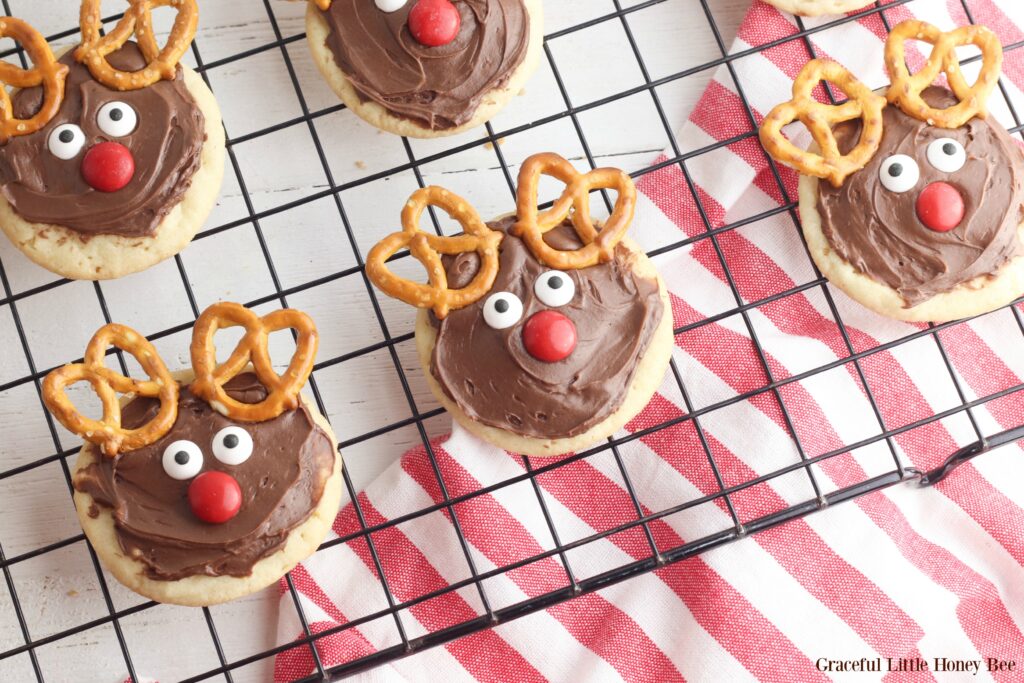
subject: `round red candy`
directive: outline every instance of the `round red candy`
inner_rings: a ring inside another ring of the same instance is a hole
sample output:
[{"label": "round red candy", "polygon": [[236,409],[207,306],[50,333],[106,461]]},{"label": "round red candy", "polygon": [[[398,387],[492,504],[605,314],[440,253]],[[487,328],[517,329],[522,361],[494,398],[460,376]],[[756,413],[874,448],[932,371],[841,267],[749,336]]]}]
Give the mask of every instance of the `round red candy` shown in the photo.
[{"label": "round red candy", "polygon": [[81,172],[84,179],[93,189],[103,192],[115,192],[125,187],[132,179],[135,169],[135,161],[129,149],[125,146],[115,142],[102,142],[90,148],[85,155],[81,164]]},{"label": "round red candy", "polygon": [[411,34],[420,43],[429,47],[437,47],[449,44],[457,37],[461,24],[461,16],[459,11],[450,0],[419,0],[411,10],[408,17],[408,23]]},{"label": "round red candy", "polygon": [[959,191],[949,183],[941,182],[932,182],[923,189],[916,201],[916,209],[919,218],[926,227],[937,232],[947,232],[957,227],[964,217],[965,209],[963,198]]},{"label": "round red candy", "polygon": [[522,335],[524,346],[531,356],[545,362],[556,362],[564,359],[570,355],[577,345],[577,332],[575,326],[569,318],[559,312],[551,310],[543,310],[531,316],[523,326]]},{"label": "round red candy", "polygon": [[188,488],[188,498],[193,514],[202,521],[213,524],[224,523],[235,517],[241,508],[242,500],[241,488],[235,478],[225,472],[215,471],[207,471],[197,476]]}]

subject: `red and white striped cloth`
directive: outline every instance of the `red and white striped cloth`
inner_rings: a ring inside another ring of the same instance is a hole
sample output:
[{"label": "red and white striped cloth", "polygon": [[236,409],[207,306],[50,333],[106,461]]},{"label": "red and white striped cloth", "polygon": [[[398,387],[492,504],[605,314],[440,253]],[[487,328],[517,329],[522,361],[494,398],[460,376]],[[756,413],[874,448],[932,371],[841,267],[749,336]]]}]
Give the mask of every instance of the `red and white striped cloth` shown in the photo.
[{"label": "red and white striped cloth", "polygon": [[[932,490],[902,485],[761,533],[750,538],[388,665],[369,678],[454,681],[597,680],[818,680],[845,675],[820,672],[816,661],[886,657],[1015,660],[1015,672],[980,673],[976,679],[1020,680],[1024,673],[1024,461],[1018,444],[975,459]],[[887,428],[895,428],[962,404],[933,336],[865,357],[860,364]],[[726,486],[774,471],[798,458],[777,399],[770,391],[700,417]],[[855,366],[848,364],[780,389],[807,456],[830,451],[880,432]],[[529,481],[457,505],[456,513],[480,573],[552,549],[553,540]],[[313,631],[318,632],[387,607],[367,545],[360,539],[314,555],[291,574]],[[850,355],[819,287],[748,311],[776,380]],[[372,535],[394,598],[402,603],[470,576],[447,513],[438,512]],[[647,513],[719,490],[694,426],[690,420],[623,446],[620,453]],[[678,336],[675,360],[696,407],[761,387],[767,380],[742,317],[734,315]],[[720,234],[716,237],[743,299],[753,302],[809,281],[815,277],[790,213],[779,214]],[[538,482],[563,544],[625,522],[635,514],[614,457],[608,452],[541,476]],[[755,136],[690,160],[687,167],[714,228],[779,207],[783,200]],[[1012,314],[1006,310],[946,329],[939,336],[968,401],[1018,384],[1024,379],[1024,340]],[[677,327],[737,306],[714,246],[708,238],[656,259],[671,291]],[[705,232],[705,226],[678,164],[641,178],[642,196],[633,234],[648,250]],[[408,453],[360,495],[361,508],[371,526],[442,500],[431,465],[421,447]],[[449,496],[457,496],[523,473],[523,461],[457,430],[434,445]],[[735,61],[735,72],[757,118],[788,96],[792,80],[809,57],[802,41],[791,41]],[[723,66],[677,137],[683,151],[701,148],[752,130],[735,84]],[[881,48],[886,30],[877,14],[811,35],[818,55],[836,58],[872,87],[885,84]],[[898,456],[920,468],[930,468],[977,435],[961,413],[896,436]],[[494,609],[565,586],[565,570],[557,556],[491,578],[483,585]],[[471,585],[400,613],[410,638],[480,615],[481,597]],[[636,528],[569,552],[566,559],[580,578],[651,555],[643,532]],[[386,617],[326,638],[317,645],[324,666],[338,664],[399,643],[393,619]],[[797,472],[732,496],[742,521],[815,497],[805,472]],[[885,442],[822,462],[814,471],[825,493],[893,467],[892,454]],[[655,541],[665,549],[730,526],[725,506],[708,503],[650,525]],[[879,318],[832,289],[855,353],[922,329]],[[797,32],[793,18],[758,1],[746,16],[732,49],[738,52]],[[1024,39],[1024,3],[1008,0],[967,0],[974,19],[996,30],[1005,45]],[[960,0],[922,0],[885,11],[891,24],[915,15],[944,28],[968,23]],[[1016,392],[974,411],[981,429],[989,433],[1024,423],[1024,396]],[[685,403],[671,375],[646,409],[627,428],[637,430],[686,413]],[[308,647],[296,647],[276,658],[276,680],[285,681],[315,671]],[[1004,83],[1016,104],[1024,90],[1024,50],[1007,52]],[[303,633],[289,594],[281,594],[279,641],[286,644]],[[951,680],[931,671],[912,674],[845,674],[855,679]],[[351,504],[340,512],[333,532],[344,536],[360,528]],[[995,114],[1012,126],[998,90],[992,103]],[[796,197],[796,174],[783,170],[788,197]]]}]

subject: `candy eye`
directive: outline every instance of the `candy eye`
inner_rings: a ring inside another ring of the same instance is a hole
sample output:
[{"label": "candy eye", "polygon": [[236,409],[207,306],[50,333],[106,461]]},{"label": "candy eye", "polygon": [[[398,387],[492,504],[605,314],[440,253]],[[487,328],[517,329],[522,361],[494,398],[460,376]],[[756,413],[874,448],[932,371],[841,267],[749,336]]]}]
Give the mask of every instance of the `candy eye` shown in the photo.
[{"label": "candy eye", "polygon": [[178,440],[167,446],[163,453],[162,462],[165,472],[175,480],[186,480],[195,477],[203,467],[203,455],[199,447],[193,442],[186,440]]},{"label": "candy eye", "polygon": [[85,136],[81,128],[73,124],[62,124],[52,130],[48,139],[48,148],[53,155],[63,160],[70,160],[79,154],[85,143]]},{"label": "candy eye", "polygon": [[913,188],[919,180],[920,172],[917,163],[912,157],[903,154],[891,155],[884,160],[879,169],[879,176],[881,184],[888,190],[898,193],[903,193]]},{"label": "candy eye", "polygon": [[961,143],[951,138],[946,137],[937,139],[930,143],[926,153],[928,161],[933,167],[942,172],[951,173],[960,170],[966,162],[966,151]]},{"label": "candy eye", "polygon": [[97,116],[97,124],[104,133],[112,137],[125,137],[134,131],[137,125],[138,119],[136,112],[131,106],[119,101],[114,101],[101,106]]},{"label": "candy eye", "polygon": [[375,0],[375,3],[378,9],[387,13],[395,12],[403,7],[407,4],[407,0]]},{"label": "candy eye", "polygon": [[509,292],[499,292],[489,296],[484,304],[483,316],[485,321],[492,329],[505,329],[515,324],[521,318],[523,311],[523,306],[521,301],[516,295]]},{"label": "candy eye", "polygon": [[212,446],[213,453],[218,460],[229,465],[238,465],[244,462],[251,456],[253,449],[253,440],[249,433],[241,427],[235,426],[230,426],[222,429],[214,436]]},{"label": "candy eye", "polygon": [[536,281],[534,287],[535,295],[546,305],[552,307],[560,307],[570,302],[575,294],[575,284],[572,278],[566,273],[555,270],[544,272]]}]

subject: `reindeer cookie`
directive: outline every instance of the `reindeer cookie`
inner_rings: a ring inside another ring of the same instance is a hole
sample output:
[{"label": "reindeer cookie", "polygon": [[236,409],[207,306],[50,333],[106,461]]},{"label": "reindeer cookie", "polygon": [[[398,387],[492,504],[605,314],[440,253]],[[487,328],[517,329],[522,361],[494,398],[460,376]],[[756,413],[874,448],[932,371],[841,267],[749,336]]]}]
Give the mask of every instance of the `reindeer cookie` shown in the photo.
[{"label": "reindeer cookie", "polygon": [[[38,264],[62,276],[75,279],[110,279],[143,270],[183,250],[210,213],[219,192],[224,162],[224,137],[218,105],[200,76],[178,63],[192,41],[198,22],[197,0],[129,0],[125,15],[107,35],[101,37],[100,0],[83,0],[81,10],[82,43],[57,59],[43,37],[25,23],[12,17],[0,22],[0,35],[21,42],[34,66],[27,71],[6,63],[0,67],[0,83],[22,89],[3,95],[0,111],[0,227],[17,247]],[[165,5],[178,11],[168,43],[161,49],[153,33],[151,10]]]},{"label": "reindeer cookie", "polygon": [[[799,195],[802,227],[815,262],[828,279],[858,302],[884,315],[902,320],[941,322],[984,313],[1006,305],[1024,293],[1024,155],[1005,129],[986,113],[986,101],[998,81],[1002,52],[997,37],[985,27],[969,26],[945,34],[927,23],[911,19],[896,26],[886,42],[885,61],[892,83],[883,94],[873,93],[837,63],[815,60],[806,65],[794,83],[792,100],[771,110],[759,132],[765,149],[776,159],[801,171]],[[971,87],[961,73],[955,47],[973,43],[982,50],[982,65],[977,81]],[[927,62],[917,74],[910,74],[905,61],[904,42],[917,39],[934,45]],[[798,118],[809,129],[815,144],[805,152],[782,137],[781,127]],[[815,102],[811,92],[821,80],[833,83],[850,99],[836,106]],[[948,88],[934,85],[941,71],[947,76]]]},{"label": "reindeer cookie", "polygon": [[306,17],[307,35],[315,63],[336,94],[353,112],[380,129],[410,137],[433,137],[459,133],[487,122],[514,96],[520,92],[539,62],[543,37],[541,0],[309,0]]},{"label": "reindeer cookie", "polygon": [[[539,154],[527,159],[520,171],[516,215],[485,224],[466,201],[437,186],[416,191],[402,213],[403,231],[388,236],[369,252],[366,274],[384,292],[422,309],[416,323],[416,345],[432,392],[457,421],[470,431],[504,449],[532,456],[552,456],[583,449],[613,434],[646,405],[663,378],[673,345],[672,318],[664,283],[644,253],[624,238],[633,216],[636,191],[628,175],[616,169],[599,169],[582,175],[557,154]],[[429,283],[415,283],[394,276],[385,261],[405,246],[427,268]],[[438,207],[457,220],[466,232],[453,237],[438,237],[417,228],[426,206]],[[610,189],[618,193],[611,217],[598,227],[590,216],[589,191]],[[538,211],[538,185],[542,175],[553,176],[567,187],[551,209]]]},{"label": "reindeer cookie", "polygon": [[[299,393],[313,367],[318,341],[316,328],[306,313],[281,309],[261,318],[237,303],[215,303],[196,321],[191,347],[193,371],[172,376],[154,348],[143,336],[120,324],[107,324],[89,342],[83,362],[52,370],[43,383],[44,402],[61,423],[86,441],[74,469],[75,502],[80,522],[105,567],[128,588],[159,602],[199,606],[225,602],[268,586],[316,550],[330,528],[339,507],[342,479],[336,439],[325,419]],[[297,336],[295,353],[284,375],[274,373],[267,346],[269,333],[292,329]],[[71,402],[65,390],[77,382],[88,382],[102,401],[102,419],[87,419]],[[126,377],[103,364],[109,345],[131,354],[148,375],[147,381]],[[218,329],[244,327],[244,335],[225,363],[217,365],[214,339]]]}]

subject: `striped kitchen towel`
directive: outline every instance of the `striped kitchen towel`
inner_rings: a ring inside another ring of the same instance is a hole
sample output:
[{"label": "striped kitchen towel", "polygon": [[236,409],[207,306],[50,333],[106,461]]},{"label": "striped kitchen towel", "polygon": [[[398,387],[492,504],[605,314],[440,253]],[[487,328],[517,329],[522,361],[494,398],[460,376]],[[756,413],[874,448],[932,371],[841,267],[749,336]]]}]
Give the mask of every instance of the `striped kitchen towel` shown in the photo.
[{"label": "striped kitchen towel", "polygon": [[[796,174],[781,168],[781,187],[752,130],[771,106],[788,98],[792,80],[811,55],[803,39],[755,49],[801,31],[794,18],[757,1],[742,23],[730,52],[745,55],[721,67],[663,159],[713,147],[686,160],[686,173],[674,162],[637,180],[642,195],[633,234],[649,251],[724,228],[655,258],[671,292],[677,335],[674,359],[687,394],[671,372],[648,407],[626,427],[631,433],[715,404],[722,407],[537,477],[459,503],[413,519],[372,534],[372,548],[361,538],[319,552],[291,573],[312,632],[320,632],[388,608],[378,577],[382,571],[396,605],[415,601],[398,614],[409,639],[486,613],[465,554],[480,574],[553,549],[553,528],[563,544],[627,523],[638,514],[621,472],[627,470],[644,514],[717,493],[721,483],[730,487],[797,462],[801,454],[788,431],[793,424],[804,456],[842,450],[889,429],[908,428],[894,437],[815,463],[812,478],[802,468],[731,495],[732,509],[712,500],[639,527],[500,573],[483,581],[482,590],[493,610],[566,586],[568,567],[578,580],[652,555],[652,543],[663,550],[733,526],[732,512],[743,523],[893,469],[894,457],[925,470],[959,448],[985,434],[1024,424],[1024,394],[1014,391],[973,410],[928,421],[930,417],[1019,385],[1024,377],[1024,335],[1013,311],[1004,310],[930,334],[924,326],[882,319],[830,288],[831,301],[819,285],[788,204],[796,194]],[[1017,444],[971,461],[933,489],[899,485],[824,512],[768,529],[746,539],[413,656],[367,674],[368,678],[459,681],[592,680],[951,680],[942,667],[964,668],[973,680],[1021,680],[1024,675],[1024,459]],[[376,524],[524,474],[525,461],[479,441],[458,428],[432,444],[445,491],[423,447],[410,451],[339,514],[333,532],[342,537]],[[1005,46],[1024,40],[1024,4],[1013,0],[965,0],[927,0],[887,8],[889,25],[916,15],[945,29],[973,20],[995,29]],[[816,55],[837,59],[873,88],[888,82],[882,66],[883,18],[875,13],[808,35]],[[316,647],[323,667],[340,664],[402,643],[394,619],[389,615],[325,637]],[[305,676],[316,670],[308,647],[294,647],[277,656],[275,674],[279,682]],[[1003,84],[1013,104],[1024,102],[1023,48],[1006,52]],[[279,642],[288,643],[304,633],[289,592],[281,592]],[[1009,126],[1016,125],[998,90],[992,112]],[[750,307],[701,326],[691,324],[737,308],[738,299]],[[417,598],[460,581],[460,590],[417,602]],[[786,380],[831,363],[828,372]],[[742,395],[776,381],[779,390]],[[454,530],[456,520],[469,545],[464,551]],[[896,346],[887,344],[916,333],[916,339]],[[846,326],[836,325],[832,302]]]}]

